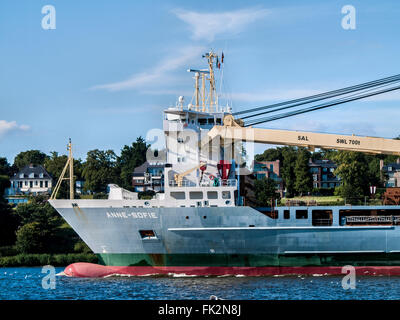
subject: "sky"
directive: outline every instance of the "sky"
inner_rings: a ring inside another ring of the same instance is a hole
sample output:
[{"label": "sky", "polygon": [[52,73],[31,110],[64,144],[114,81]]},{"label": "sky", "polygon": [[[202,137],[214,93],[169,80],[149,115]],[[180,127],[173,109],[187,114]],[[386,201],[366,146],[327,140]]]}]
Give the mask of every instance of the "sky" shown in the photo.
[{"label": "sky", "polygon": [[[152,1],[2,0],[0,4],[0,157],[6,157],[11,164],[18,152],[35,149],[48,153],[55,151],[65,155],[68,138],[72,138],[76,158],[85,159],[87,151],[112,149],[118,154],[123,146],[131,144],[140,136],[146,137],[149,130],[162,127],[162,110],[175,105],[179,96],[184,95],[187,102],[192,99],[194,82],[187,68],[205,68],[205,60],[200,56],[211,49],[219,53],[224,52],[223,76],[217,74],[217,86],[222,104],[229,103],[236,111],[301,97],[373,80],[400,73],[399,57],[400,1],[231,1]],[[258,127],[373,136],[392,138],[399,135],[400,93],[396,92],[260,125]],[[355,9],[355,29],[344,29],[342,7],[351,4]],[[55,8],[55,29],[43,29],[42,21],[48,14],[41,9],[48,4]],[[257,146],[256,152],[261,152],[269,146]]]}]

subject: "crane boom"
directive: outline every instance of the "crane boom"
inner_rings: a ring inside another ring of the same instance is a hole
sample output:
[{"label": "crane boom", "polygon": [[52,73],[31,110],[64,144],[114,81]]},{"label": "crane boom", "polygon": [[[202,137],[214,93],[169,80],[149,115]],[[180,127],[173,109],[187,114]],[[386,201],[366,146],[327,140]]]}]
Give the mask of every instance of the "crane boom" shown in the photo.
[{"label": "crane boom", "polygon": [[208,133],[208,139],[213,139],[219,136],[223,139],[241,140],[249,142],[306,147],[312,150],[316,148],[332,149],[362,152],[376,154],[381,154],[400,155],[400,140],[364,136],[346,135],[320,133],[296,131],[246,127],[242,127],[233,121],[224,121],[227,125],[220,126],[216,124]]},{"label": "crane boom", "polygon": [[175,182],[177,183],[178,187],[180,187],[182,186],[183,178],[187,175],[194,171],[195,170],[200,168],[206,166],[206,163],[202,162],[200,164],[194,167],[187,170],[186,171],[179,174],[175,174],[174,177]]}]

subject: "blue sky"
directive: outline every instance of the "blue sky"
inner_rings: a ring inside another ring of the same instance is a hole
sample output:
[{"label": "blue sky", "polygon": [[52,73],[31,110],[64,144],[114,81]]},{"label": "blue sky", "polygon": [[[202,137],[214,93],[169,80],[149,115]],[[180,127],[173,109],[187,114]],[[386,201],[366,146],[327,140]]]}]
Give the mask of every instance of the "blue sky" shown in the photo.
[{"label": "blue sky", "polygon": [[[132,143],[139,135],[145,136],[149,129],[162,127],[162,109],[175,104],[178,96],[183,95],[190,101],[193,90],[193,80],[186,70],[190,67],[205,67],[200,55],[211,48],[219,52],[224,51],[225,59],[222,93],[232,104],[234,111],[339,88],[400,73],[399,58],[400,2],[396,1],[241,1],[118,1],[1,0],[0,5],[0,156],[5,156],[11,164],[16,154],[29,149],[38,149],[46,153],[54,150],[64,154],[68,138],[72,137],[76,156],[84,159],[87,151],[94,149],[114,149],[118,154],[123,145]],[[273,128],[391,137],[399,136],[400,93],[391,93],[385,95],[266,124],[261,126]],[[352,4],[356,10],[356,30],[344,30],[341,25],[343,5]],[[42,7],[49,4],[56,8],[56,30],[42,30]],[[264,146],[255,149],[262,152]]]}]

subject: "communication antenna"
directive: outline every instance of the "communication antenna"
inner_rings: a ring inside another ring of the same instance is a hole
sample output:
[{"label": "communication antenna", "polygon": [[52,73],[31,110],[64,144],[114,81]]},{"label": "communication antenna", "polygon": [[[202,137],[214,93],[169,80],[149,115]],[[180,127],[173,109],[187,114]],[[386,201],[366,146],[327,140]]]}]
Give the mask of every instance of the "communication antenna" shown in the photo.
[{"label": "communication antenna", "polygon": [[[63,180],[69,180],[70,182],[70,199],[74,199],[74,179],[73,164],[73,160],[72,147],[71,138],[69,138],[69,142],[67,146],[67,151],[68,149],[69,153],[68,159],[55,187],[50,197],[50,200],[55,200],[60,187]],[[68,167],[69,167],[69,176],[68,178],[64,178],[66,172]]]}]

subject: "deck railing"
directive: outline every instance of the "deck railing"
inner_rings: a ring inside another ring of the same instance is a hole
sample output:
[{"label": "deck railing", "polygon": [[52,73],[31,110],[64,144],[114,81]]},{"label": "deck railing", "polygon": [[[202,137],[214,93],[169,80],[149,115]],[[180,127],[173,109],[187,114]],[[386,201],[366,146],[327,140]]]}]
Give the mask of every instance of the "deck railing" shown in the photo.
[{"label": "deck railing", "polygon": [[355,223],[357,224],[362,223],[360,224],[380,223],[388,223],[399,224],[400,222],[400,216],[349,216],[347,217],[342,217],[345,219],[345,223],[347,224],[351,224]]},{"label": "deck railing", "polygon": [[[218,183],[211,182],[202,182],[200,185],[194,182],[187,180],[182,181],[182,183],[181,187],[236,187],[237,185],[237,180],[235,179],[227,179],[225,180],[218,180]],[[169,180],[169,186],[172,187],[178,187],[178,185],[175,180]]]}]

